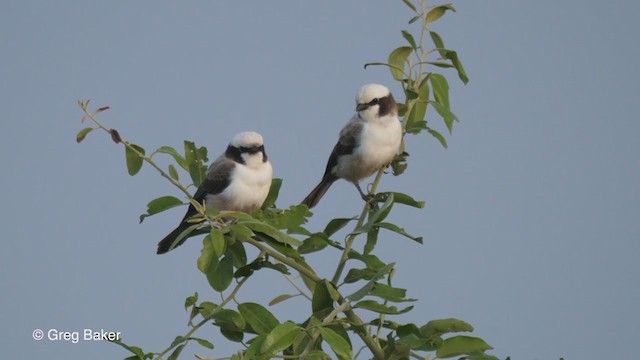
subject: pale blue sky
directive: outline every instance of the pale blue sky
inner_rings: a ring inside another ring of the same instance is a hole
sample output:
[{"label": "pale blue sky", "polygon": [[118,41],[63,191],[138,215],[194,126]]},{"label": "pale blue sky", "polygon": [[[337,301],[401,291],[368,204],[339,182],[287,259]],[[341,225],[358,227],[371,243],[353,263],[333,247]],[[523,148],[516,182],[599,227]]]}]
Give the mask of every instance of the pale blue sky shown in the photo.
[{"label": "pale blue sky", "polygon": [[[127,176],[122,149],[101,134],[91,134],[82,145],[74,143],[82,115],[75,101],[90,98],[95,106],[112,106],[101,118],[125,137],[149,149],[165,145],[180,147],[184,138],[208,146],[212,158],[222,151],[233,134],[247,129],[262,132],[276,176],[284,179],[279,206],[298,203],[320,178],[338,132],[353,111],[355,90],[369,81],[387,84],[401,99],[399,87],[384,68],[362,69],[365,62],[385,60],[389,51],[403,43],[400,33],[410,15],[401,1],[300,2],[160,1],[150,2],[4,1],[0,5],[0,146],[3,174],[0,178],[4,250],[0,254],[0,330],[5,358],[70,358],[111,359],[129,356],[123,349],[108,343],[34,341],[30,335],[35,328],[75,331],[87,328],[122,331],[127,342],[157,352],[186,330],[186,314],[181,309],[185,297],[197,290],[203,298],[218,300],[194,265],[201,248],[198,239],[165,256],[155,256],[156,243],[182,218],[182,208],[137,223],[149,200],[164,194],[180,195],[146,166],[136,178]],[[380,240],[380,257],[400,264],[394,280],[420,302],[404,321],[425,322],[434,318],[459,317],[475,325],[475,333],[494,346],[493,355],[515,359],[628,359],[634,357],[640,318],[639,254],[640,246],[640,126],[635,108],[640,92],[638,2],[548,1],[456,1],[457,14],[448,14],[434,26],[449,47],[458,50],[471,80],[465,87],[449,72],[452,109],[461,118],[445,152],[430,136],[409,137],[410,167],[403,177],[385,177],[380,188],[403,190],[429,203],[424,210],[398,209],[392,219],[410,232],[424,236],[424,246],[393,236]],[[336,183],[317,208],[309,229],[320,229],[329,218],[359,214],[361,203],[353,187],[343,182]],[[238,295],[241,301],[260,301],[291,290],[281,278],[268,274],[258,276]],[[229,355],[236,347],[219,340],[219,332],[208,327],[199,334],[216,342],[214,351],[190,345],[184,359],[194,352],[211,357]],[[307,304],[295,302],[273,306],[274,313],[302,322]],[[431,123],[442,130],[441,121],[429,113]],[[332,260],[318,267],[328,269],[336,265]]]}]

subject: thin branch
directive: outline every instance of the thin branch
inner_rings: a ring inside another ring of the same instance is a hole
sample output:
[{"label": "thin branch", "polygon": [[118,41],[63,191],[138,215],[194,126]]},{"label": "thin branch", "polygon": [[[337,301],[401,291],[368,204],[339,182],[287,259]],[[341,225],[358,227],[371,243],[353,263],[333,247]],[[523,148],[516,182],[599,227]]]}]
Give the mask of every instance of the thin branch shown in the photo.
[{"label": "thin branch", "polygon": [[[239,290],[248,278],[244,278],[238,282],[231,293],[212,311],[212,313],[190,329],[183,337],[183,338],[187,339],[201,327],[212,319],[219,311],[223,309],[225,305],[234,299]],[[159,353],[155,360],[161,360],[163,355],[167,354],[170,351],[175,348],[175,346],[171,346]]]}]

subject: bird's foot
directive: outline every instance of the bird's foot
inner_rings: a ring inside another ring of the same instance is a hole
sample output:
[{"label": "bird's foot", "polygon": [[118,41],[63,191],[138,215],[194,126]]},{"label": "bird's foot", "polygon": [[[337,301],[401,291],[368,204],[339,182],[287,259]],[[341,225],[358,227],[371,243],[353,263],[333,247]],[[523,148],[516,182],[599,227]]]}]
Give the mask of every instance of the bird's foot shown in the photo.
[{"label": "bird's foot", "polygon": [[365,194],[362,190],[358,183],[354,183],[357,189],[360,194],[362,199],[371,207],[375,204],[370,200],[373,200],[375,197],[375,195],[371,193],[369,193]]}]

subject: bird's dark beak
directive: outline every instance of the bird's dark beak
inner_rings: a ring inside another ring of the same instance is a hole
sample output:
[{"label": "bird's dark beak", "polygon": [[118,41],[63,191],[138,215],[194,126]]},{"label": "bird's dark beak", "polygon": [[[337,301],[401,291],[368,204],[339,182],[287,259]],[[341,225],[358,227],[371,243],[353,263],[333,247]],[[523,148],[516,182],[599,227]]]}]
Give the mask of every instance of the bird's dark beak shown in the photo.
[{"label": "bird's dark beak", "polygon": [[367,109],[369,106],[369,104],[365,104],[367,103],[363,104],[357,104],[356,109],[356,111],[361,111]]}]

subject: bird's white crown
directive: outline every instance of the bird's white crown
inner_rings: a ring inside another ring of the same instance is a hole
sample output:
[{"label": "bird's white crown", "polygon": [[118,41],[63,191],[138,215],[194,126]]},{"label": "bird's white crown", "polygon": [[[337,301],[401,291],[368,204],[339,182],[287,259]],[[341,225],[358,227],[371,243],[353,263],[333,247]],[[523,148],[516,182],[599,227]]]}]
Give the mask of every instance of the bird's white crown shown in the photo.
[{"label": "bird's white crown", "polygon": [[383,85],[372,83],[374,84],[369,84],[362,86],[359,90],[356,95],[356,104],[365,104],[371,102],[375,98],[381,98],[389,95],[390,93],[389,89]]},{"label": "bird's white crown", "polygon": [[233,137],[231,141],[231,145],[235,147],[245,147],[258,146],[263,145],[263,137],[259,133],[251,131],[242,132],[237,134]]}]

